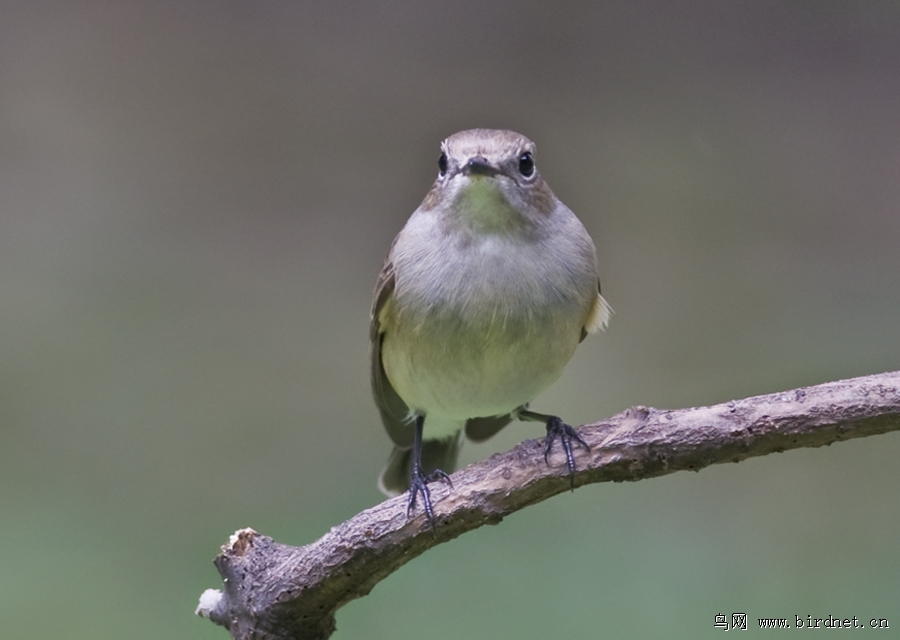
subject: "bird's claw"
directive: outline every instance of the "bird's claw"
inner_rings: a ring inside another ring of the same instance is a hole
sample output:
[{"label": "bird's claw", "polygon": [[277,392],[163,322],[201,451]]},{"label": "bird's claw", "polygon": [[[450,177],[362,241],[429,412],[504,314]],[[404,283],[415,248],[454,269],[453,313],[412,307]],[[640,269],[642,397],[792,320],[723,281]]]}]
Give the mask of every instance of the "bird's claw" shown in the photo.
[{"label": "bird's claw", "polygon": [[439,469],[424,477],[417,471],[413,471],[410,484],[407,512],[407,517],[411,518],[414,512],[417,503],[418,495],[421,494],[423,507],[428,522],[433,532],[436,530],[435,520],[433,506],[430,491],[427,484],[439,480],[446,483],[452,488],[453,486],[448,474]]},{"label": "bird's claw", "polygon": [[544,455],[545,461],[549,466],[549,454],[551,453],[554,441],[559,438],[565,454],[570,480],[570,488],[574,491],[574,475],[576,471],[573,452],[573,442],[582,447],[587,451],[590,451],[590,446],[584,441],[573,427],[564,422],[559,417],[551,416],[547,421],[546,425],[547,435],[545,440]]}]

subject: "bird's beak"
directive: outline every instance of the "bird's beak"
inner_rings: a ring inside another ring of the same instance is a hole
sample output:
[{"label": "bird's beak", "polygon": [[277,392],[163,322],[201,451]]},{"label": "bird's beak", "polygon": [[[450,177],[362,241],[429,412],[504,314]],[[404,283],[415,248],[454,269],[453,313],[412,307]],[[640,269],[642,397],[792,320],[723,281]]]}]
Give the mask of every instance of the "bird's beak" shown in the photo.
[{"label": "bird's beak", "polygon": [[482,156],[476,156],[469,159],[462,169],[463,174],[467,176],[484,176],[491,177],[496,175],[499,173],[498,169],[491,164],[487,159]]}]

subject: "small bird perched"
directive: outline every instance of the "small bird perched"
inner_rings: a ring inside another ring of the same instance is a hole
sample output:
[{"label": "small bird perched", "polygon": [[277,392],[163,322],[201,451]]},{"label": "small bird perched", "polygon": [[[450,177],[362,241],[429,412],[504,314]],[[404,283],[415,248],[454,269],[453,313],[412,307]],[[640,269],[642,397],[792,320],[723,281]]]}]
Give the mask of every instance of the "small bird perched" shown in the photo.
[{"label": "small bird perched", "polygon": [[442,143],[438,177],[423,201],[394,240],[375,287],[370,329],[372,390],[385,427],[395,446],[379,479],[379,488],[388,495],[398,495],[409,488],[408,516],[413,513],[419,494],[429,523],[434,527],[434,514],[428,483],[437,479],[449,482],[448,473],[455,469],[463,429],[470,440],[484,441],[515,418],[546,423],[545,460],[555,439],[561,440],[570,474],[575,472],[572,443],[588,448],[573,428],[557,417],[528,411],[528,402],[557,379],[585,336],[606,326],[611,310],[600,293],[594,244],[581,222],[552,192],[535,167],[535,144],[523,135],[507,130],[474,129],[453,134]]}]

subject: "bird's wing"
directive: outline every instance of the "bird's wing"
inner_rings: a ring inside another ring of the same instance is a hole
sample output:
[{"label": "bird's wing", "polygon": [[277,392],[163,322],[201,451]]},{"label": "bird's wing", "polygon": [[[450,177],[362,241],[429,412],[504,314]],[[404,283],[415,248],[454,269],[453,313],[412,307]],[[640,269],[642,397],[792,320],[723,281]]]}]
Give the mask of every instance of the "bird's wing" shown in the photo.
[{"label": "bird's wing", "polygon": [[580,340],[584,340],[586,336],[606,328],[609,322],[612,313],[612,309],[601,294],[600,283],[598,279],[597,288],[597,295],[592,306],[581,332]]},{"label": "bird's wing", "polygon": [[375,289],[370,321],[370,367],[372,391],[385,428],[395,445],[402,448],[410,448],[413,443],[415,428],[413,423],[410,419],[409,408],[395,391],[384,370],[381,357],[381,347],[384,335],[380,320],[386,306],[390,304],[395,285],[393,264],[389,255],[381,270]]}]

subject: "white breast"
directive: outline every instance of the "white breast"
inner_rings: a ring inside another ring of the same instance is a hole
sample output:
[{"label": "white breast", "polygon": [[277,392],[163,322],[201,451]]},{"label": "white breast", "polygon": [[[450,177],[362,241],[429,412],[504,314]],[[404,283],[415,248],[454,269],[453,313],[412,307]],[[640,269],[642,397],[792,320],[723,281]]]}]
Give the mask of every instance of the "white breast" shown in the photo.
[{"label": "white breast", "polygon": [[507,413],[529,401],[558,378],[579,342],[581,331],[597,296],[593,246],[564,247],[561,254],[557,239],[541,243],[530,238],[497,235],[475,238],[459,235],[441,243],[423,242],[423,235],[437,232],[425,215],[414,216],[398,238],[393,251],[395,286],[392,302],[384,308],[382,358],[387,376],[400,396],[414,410],[436,419],[460,420]]}]

